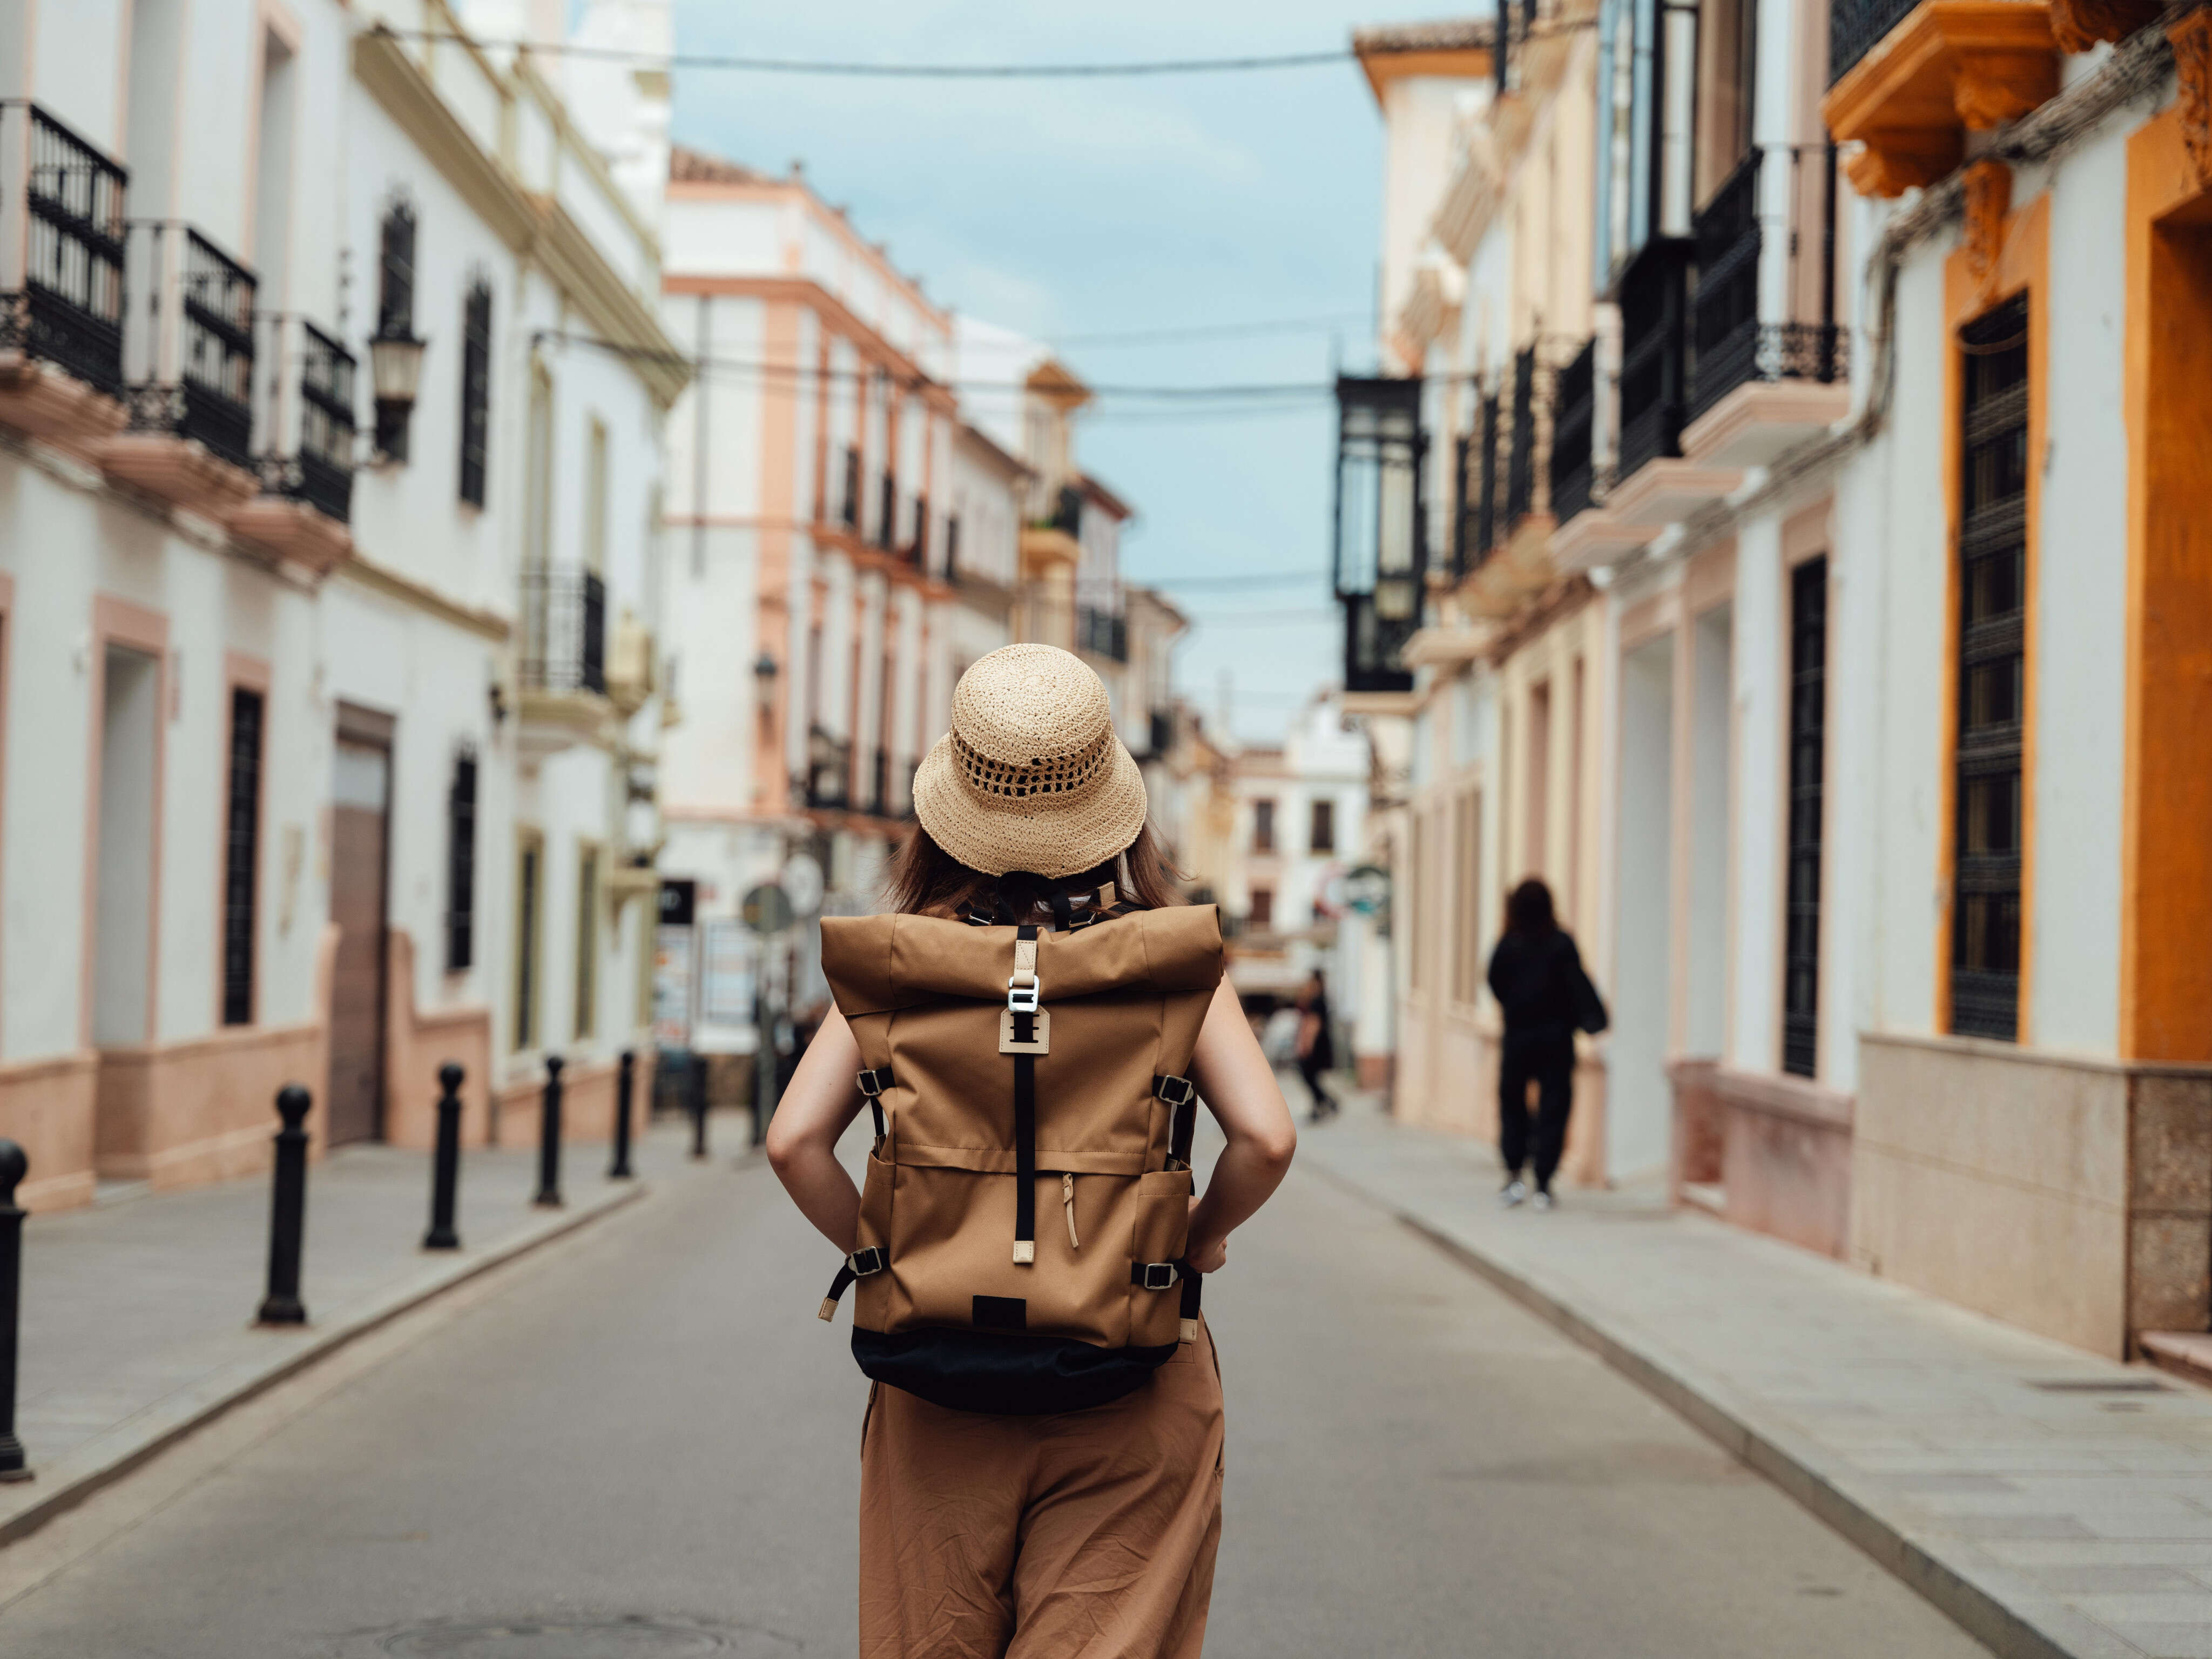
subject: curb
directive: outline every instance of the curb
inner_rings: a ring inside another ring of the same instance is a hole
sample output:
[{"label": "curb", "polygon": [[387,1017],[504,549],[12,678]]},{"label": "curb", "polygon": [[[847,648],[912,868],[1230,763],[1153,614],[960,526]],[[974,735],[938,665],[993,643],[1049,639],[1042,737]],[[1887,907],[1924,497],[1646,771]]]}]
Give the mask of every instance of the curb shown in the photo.
[{"label": "curb", "polygon": [[1944,1540],[1917,1534],[1883,1515],[1880,1507],[1822,1467],[1822,1460],[1784,1429],[1765,1427],[1724,1389],[1693,1377],[1627,1329],[1580,1310],[1565,1290],[1547,1286],[1537,1275],[1490,1255],[1344,1172],[1316,1162],[1308,1165],[1344,1191],[1390,1215],[1396,1222],[1603,1360],[1836,1530],[2002,1659],[2109,1659],[2136,1650],[2100,1631],[2084,1629],[2071,1641],[2048,1626],[2081,1623],[2066,1609],[2053,1605],[2030,1611],[1979,1581],[1976,1566],[1950,1558]]},{"label": "curb", "polygon": [[451,1291],[645,1198],[653,1188],[639,1180],[611,1188],[479,1253],[427,1266],[333,1322],[307,1327],[310,1340],[239,1367],[205,1387],[159,1408],[36,1471],[33,1482],[0,1489],[0,1548],[29,1534],[145,1463],[171,1445],[368,1334]]}]

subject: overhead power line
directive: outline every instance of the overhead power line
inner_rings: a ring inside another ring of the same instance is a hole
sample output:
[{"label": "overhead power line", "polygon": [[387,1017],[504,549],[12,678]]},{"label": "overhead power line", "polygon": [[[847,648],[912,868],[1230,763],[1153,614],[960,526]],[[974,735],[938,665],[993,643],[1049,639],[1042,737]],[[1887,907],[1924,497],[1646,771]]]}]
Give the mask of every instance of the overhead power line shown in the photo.
[{"label": "overhead power line", "polygon": [[1125,77],[1282,70],[1347,63],[1356,56],[1349,48],[1292,52],[1188,58],[1048,63],[895,63],[785,58],[740,54],[689,52],[661,53],[567,41],[490,41],[448,30],[387,30],[400,38],[426,42],[471,45],[483,51],[515,51],[592,60],[642,64],[674,69],[719,70],[785,75],[916,79],[1056,79]]}]

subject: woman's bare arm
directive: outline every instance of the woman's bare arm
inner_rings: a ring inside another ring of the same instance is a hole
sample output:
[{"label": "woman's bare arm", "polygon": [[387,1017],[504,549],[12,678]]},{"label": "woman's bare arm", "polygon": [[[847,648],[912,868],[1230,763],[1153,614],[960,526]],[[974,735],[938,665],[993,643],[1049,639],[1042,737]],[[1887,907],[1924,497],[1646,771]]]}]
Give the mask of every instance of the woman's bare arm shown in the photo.
[{"label": "woman's bare arm", "polygon": [[1193,1203],[1186,1258],[1198,1273],[1217,1272],[1224,1262],[1228,1235],[1263,1205],[1285,1176],[1296,1149],[1296,1132],[1286,1103],[1234,993],[1224,977],[1218,988],[1201,1028],[1192,1064],[1193,1080],[1228,1139],[1203,1195]]},{"label": "woman's bare arm", "polygon": [[860,1108],[862,1099],[854,1079],[860,1067],[859,1048],[842,1012],[833,1009],[806,1048],[775,1110],[766,1139],[766,1152],[775,1171],[798,1207],[843,1255],[854,1249],[861,1195],[836,1154],[836,1145]]}]

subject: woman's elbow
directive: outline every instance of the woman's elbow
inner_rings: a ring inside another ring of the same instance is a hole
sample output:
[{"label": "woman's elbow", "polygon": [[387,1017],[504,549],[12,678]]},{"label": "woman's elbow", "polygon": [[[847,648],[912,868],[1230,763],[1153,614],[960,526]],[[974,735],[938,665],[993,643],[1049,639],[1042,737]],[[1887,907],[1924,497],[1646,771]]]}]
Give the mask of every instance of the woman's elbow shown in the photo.
[{"label": "woman's elbow", "polygon": [[771,1119],[763,1147],[771,1167],[779,1178],[787,1181],[802,1154],[804,1145],[804,1136],[786,1122]]},{"label": "woman's elbow", "polygon": [[1252,1154],[1270,1170],[1279,1173],[1287,1170],[1295,1156],[1297,1139],[1296,1127],[1286,1115],[1279,1125],[1273,1125],[1255,1133],[1252,1141]]}]

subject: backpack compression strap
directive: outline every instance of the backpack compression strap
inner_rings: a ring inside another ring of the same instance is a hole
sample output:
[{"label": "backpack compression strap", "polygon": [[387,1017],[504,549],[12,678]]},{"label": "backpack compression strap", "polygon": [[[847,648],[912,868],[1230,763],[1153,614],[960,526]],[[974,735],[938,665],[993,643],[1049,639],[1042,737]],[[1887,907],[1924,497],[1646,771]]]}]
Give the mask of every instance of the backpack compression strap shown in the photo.
[{"label": "backpack compression strap", "polygon": [[[1173,1107],[1169,1168],[1189,1170],[1198,1097],[1194,1083],[1189,1079],[1170,1074],[1153,1077],[1153,1094]],[[1148,1290],[1162,1290],[1181,1283],[1180,1340],[1191,1343],[1196,1339],[1201,1291],[1201,1276],[1189,1271],[1184,1263],[1133,1263],[1132,1281]]]},{"label": "backpack compression strap", "polygon": [[891,1068],[887,1066],[861,1071],[856,1079],[858,1089],[866,1099],[872,1115],[875,1138],[879,1148],[886,1134],[886,1121],[880,1098],[884,1091],[896,1085]]},{"label": "backpack compression strap", "polygon": [[847,1289],[858,1279],[884,1270],[888,1266],[886,1252],[879,1247],[869,1246],[855,1251],[842,1263],[818,1310],[818,1317],[825,1322],[834,1320],[840,1300]]}]

